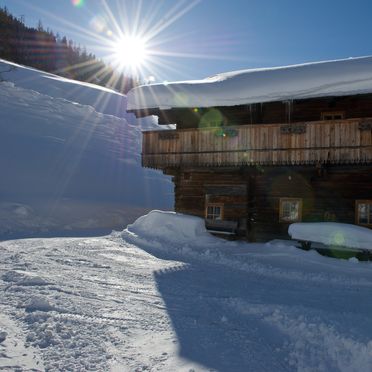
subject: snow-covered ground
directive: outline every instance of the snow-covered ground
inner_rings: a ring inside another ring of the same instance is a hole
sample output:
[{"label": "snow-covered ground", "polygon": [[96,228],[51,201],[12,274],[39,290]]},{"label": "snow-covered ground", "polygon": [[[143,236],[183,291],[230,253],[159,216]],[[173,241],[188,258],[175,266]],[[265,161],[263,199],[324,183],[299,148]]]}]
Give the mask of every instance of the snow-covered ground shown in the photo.
[{"label": "snow-covered ground", "polygon": [[0,60],[0,203],[0,239],[5,238],[36,235],[71,234],[109,231],[124,226],[145,212],[154,208],[172,209],[173,203],[173,187],[170,179],[160,172],[142,168],[140,159],[141,147],[141,129],[152,127],[156,124],[152,118],[137,122],[134,115],[126,113],[126,96],[108,89],[63,78]]},{"label": "snow-covered ground", "polygon": [[209,235],[203,228],[203,221],[196,218],[158,212],[154,212],[138,220],[122,232],[99,238],[62,238],[15,240],[0,243],[0,369],[6,370],[133,371],[353,371],[372,371],[372,263],[354,260],[338,260],[299,250],[283,244],[247,244],[220,240]]}]

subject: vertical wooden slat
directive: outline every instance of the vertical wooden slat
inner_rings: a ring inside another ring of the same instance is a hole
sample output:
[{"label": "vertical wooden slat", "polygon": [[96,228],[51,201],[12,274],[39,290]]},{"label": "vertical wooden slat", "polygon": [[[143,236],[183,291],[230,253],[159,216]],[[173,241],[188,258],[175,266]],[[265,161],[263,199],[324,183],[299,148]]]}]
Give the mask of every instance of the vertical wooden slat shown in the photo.
[{"label": "vertical wooden slat", "polygon": [[334,121],[311,122],[305,123],[306,133],[281,133],[279,124],[248,125],[236,127],[237,136],[216,136],[217,129],[176,130],[174,138],[161,137],[158,131],[144,132],[142,143],[143,165],[160,168],[167,166],[193,165],[198,166],[215,165],[222,166],[237,166],[243,164],[306,164],[319,162],[330,162],[335,163],[346,162],[364,162],[372,160],[372,131],[367,129],[360,130],[358,126],[362,119],[348,119],[350,120]]}]

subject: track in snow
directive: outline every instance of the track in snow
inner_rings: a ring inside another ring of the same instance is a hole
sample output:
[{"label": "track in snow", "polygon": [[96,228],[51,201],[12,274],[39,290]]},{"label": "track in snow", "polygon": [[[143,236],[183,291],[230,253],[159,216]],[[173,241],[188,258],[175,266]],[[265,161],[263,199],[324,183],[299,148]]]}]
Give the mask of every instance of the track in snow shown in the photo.
[{"label": "track in snow", "polygon": [[[11,322],[13,331],[0,345],[0,366],[19,367],[23,369],[145,371],[191,370],[198,371],[296,371],[367,371],[372,365],[372,321],[370,317],[372,306],[372,277],[369,264],[338,261],[303,252],[267,250],[264,245],[232,247],[225,257],[186,252],[166,245],[157,248],[151,244],[134,244],[113,235],[100,238],[72,238],[17,240],[0,243],[0,313]],[[21,348],[27,354],[20,358],[10,353],[9,342],[18,339]],[[242,253],[242,247],[250,253]]]}]

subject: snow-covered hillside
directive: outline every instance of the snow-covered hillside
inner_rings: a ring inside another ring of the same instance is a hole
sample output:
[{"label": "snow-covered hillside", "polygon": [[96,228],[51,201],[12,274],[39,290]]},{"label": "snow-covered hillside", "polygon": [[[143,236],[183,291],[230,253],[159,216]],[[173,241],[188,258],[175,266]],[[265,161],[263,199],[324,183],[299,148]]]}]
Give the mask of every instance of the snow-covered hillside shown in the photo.
[{"label": "snow-covered hillside", "polygon": [[220,240],[208,234],[201,219],[161,212],[154,212],[142,217],[122,232],[99,238],[66,238],[15,240],[0,243],[0,370],[67,371],[233,371],[368,372],[372,370],[372,264],[354,259],[348,261],[329,258],[280,244],[249,244]]},{"label": "snow-covered hillside", "polygon": [[90,84],[81,83],[6,62],[0,61],[0,213],[0,238],[36,234],[68,234],[85,233],[89,230],[106,231],[123,226],[147,210],[155,208],[172,208],[173,190],[170,180],[159,172],[143,169],[140,162],[141,142],[141,129],[155,125],[152,119],[137,122],[134,115],[126,113],[126,97],[113,91]]}]

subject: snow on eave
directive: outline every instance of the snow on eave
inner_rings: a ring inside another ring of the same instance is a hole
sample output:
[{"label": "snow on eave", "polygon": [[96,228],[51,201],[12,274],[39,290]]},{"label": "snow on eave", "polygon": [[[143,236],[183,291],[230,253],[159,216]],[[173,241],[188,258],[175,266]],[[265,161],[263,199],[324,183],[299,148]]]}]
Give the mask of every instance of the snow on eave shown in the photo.
[{"label": "snow on eave", "polygon": [[202,80],[197,80],[147,85],[134,88],[128,94],[128,110],[164,109],[195,107],[233,106],[246,104],[332,96],[339,96],[372,93],[372,56],[310,63],[279,67],[242,70],[238,71],[219,74]]}]

